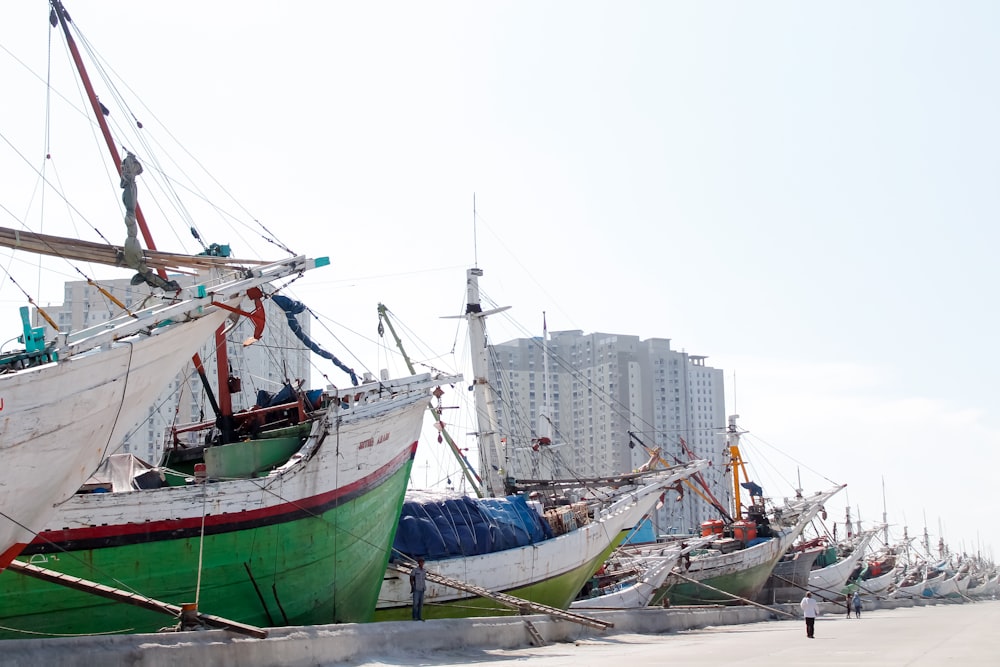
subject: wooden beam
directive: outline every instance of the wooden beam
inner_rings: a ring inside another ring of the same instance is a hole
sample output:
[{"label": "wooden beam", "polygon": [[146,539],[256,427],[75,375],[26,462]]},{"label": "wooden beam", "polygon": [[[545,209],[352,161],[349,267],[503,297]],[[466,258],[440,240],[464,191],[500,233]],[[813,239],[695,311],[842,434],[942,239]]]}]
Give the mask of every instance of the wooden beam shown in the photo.
[{"label": "wooden beam", "polygon": [[[182,607],[137,594],[33,565],[15,559],[7,568],[22,574],[55,584],[92,594],[119,602],[136,606],[180,619]],[[207,614],[198,613],[197,618],[205,625],[229,630],[257,638],[267,638],[267,631],[258,627],[249,625]]]},{"label": "wooden beam", "polygon": [[[0,246],[72,260],[89,262],[126,268],[122,246],[113,245],[0,227]],[[180,273],[190,273],[214,267],[233,268],[266,264],[270,262],[256,260],[235,260],[231,258],[205,255],[190,255],[149,250],[144,250],[144,260],[149,267]]]}]

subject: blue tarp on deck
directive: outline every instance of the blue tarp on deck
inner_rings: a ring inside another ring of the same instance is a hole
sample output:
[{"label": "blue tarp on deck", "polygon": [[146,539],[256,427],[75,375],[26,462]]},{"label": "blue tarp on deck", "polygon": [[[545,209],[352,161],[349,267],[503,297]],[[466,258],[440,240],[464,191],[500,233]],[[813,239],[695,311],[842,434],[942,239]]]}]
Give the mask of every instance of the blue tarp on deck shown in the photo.
[{"label": "blue tarp on deck", "polygon": [[521,496],[510,496],[506,498],[479,499],[466,497],[416,501],[410,500],[404,503],[393,548],[393,559],[403,554],[411,558],[423,557],[430,560],[459,556],[479,555],[535,543],[553,537],[551,528]]}]

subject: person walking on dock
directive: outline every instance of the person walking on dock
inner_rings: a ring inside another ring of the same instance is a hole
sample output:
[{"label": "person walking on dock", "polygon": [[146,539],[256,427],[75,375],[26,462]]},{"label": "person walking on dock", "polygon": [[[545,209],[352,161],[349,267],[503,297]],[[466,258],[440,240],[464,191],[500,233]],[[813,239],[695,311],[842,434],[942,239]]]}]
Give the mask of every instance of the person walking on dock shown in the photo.
[{"label": "person walking on dock", "polygon": [[862,602],[861,597],[858,591],[855,591],[852,598],[852,602],[856,618],[860,618],[860,614],[862,607]]},{"label": "person walking on dock", "polygon": [[800,603],[805,621],[807,638],[814,638],[814,628],[815,622],[818,612],[818,607],[816,602],[813,598],[811,592],[807,592],[805,596]]},{"label": "person walking on dock", "polygon": [[412,569],[409,576],[412,596],[412,619],[423,621],[422,614],[423,602],[426,583],[426,572],[424,568],[424,558],[417,558],[417,566]]}]

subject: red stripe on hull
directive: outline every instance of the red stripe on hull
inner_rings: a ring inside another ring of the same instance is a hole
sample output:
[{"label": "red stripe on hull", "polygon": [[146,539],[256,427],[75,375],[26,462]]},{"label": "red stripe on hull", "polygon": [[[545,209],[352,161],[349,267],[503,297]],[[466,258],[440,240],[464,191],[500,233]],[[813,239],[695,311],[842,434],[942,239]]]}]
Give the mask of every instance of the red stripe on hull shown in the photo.
[{"label": "red stripe on hull", "polygon": [[[397,456],[378,470],[352,483],[312,497],[295,500],[256,510],[248,510],[204,517],[205,529],[217,529],[212,532],[225,532],[226,525],[265,521],[285,514],[296,513],[334,504],[341,499],[359,494],[399,468],[403,462],[414,457],[418,442],[414,442]],[[203,519],[200,515],[188,518],[126,524],[94,526],[83,528],[43,531],[31,542],[33,546],[72,541],[77,542],[105,539],[121,536],[145,534],[201,528]],[[26,545],[20,545],[9,559],[0,562],[5,567]]]}]

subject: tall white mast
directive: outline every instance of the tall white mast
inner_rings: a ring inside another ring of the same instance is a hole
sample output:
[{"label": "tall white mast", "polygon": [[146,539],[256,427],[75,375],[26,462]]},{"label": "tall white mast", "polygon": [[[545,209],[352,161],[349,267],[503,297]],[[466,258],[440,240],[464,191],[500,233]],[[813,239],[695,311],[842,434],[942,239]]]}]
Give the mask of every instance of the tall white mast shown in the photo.
[{"label": "tall white mast", "polygon": [[[543,334],[541,350],[543,361],[542,400],[538,413],[537,436],[539,445],[538,450],[539,458],[544,464],[547,460],[551,465],[550,448],[553,444],[553,432],[549,400],[550,390],[549,357],[549,344],[546,315],[543,310]],[[547,472],[554,478],[556,472],[552,464]],[[544,466],[540,468],[538,476],[542,477],[545,470]]]},{"label": "tall white mast", "polygon": [[547,322],[545,313],[543,310],[543,336],[541,349],[543,360],[542,402],[539,410],[537,432],[539,438],[546,437],[551,441],[552,433],[549,406],[549,363]]},{"label": "tall white mast", "polygon": [[885,490],[884,475],[882,479],[883,511],[882,516],[884,542],[887,546],[889,543],[889,529],[887,519],[886,499]]},{"label": "tall white mast", "polygon": [[478,278],[484,274],[480,268],[467,269],[467,295],[465,316],[468,322],[473,378],[473,389],[476,409],[481,476],[485,484],[488,495],[496,497],[505,495],[506,453],[498,432],[493,390],[490,386],[488,374],[488,351],[485,328],[485,317],[506,310],[510,307],[503,307],[484,312],[481,305]]}]

